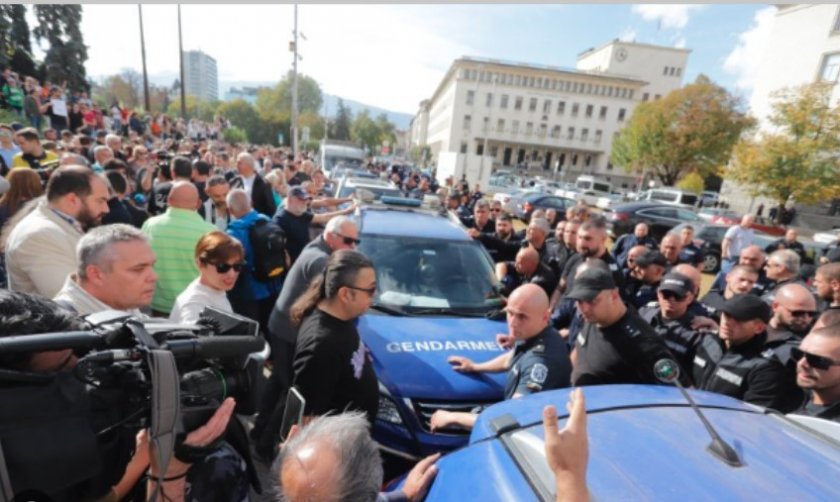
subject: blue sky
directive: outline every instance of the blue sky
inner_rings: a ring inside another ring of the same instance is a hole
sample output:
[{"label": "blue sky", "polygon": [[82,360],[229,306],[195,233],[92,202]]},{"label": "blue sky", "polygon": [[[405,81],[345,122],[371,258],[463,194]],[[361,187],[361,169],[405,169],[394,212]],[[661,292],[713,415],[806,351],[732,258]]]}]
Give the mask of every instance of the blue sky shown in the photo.
[{"label": "blue sky", "polygon": [[[573,4],[497,5],[300,5],[298,26],[308,39],[300,42],[300,71],[314,77],[326,92],[399,112],[414,113],[420,100],[430,97],[454,58],[470,55],[574,68],[577,54],[617,38],[691,49],[685,81],[691,81],[701,72],[748,99],[753,66],[761,55],[775,9],[765,4],[728,4],[694,5]],[[200,49],[217,58],[221,82],[275,82],[292,66],[288,45],[293,25],[291,5],[187,5],[182,7],[185,50]],[[140,70],[140,52],[136,5],[84,5],[82,30],[89,49],[88,73],[95,78],[113,74],[128,66]],[[153,81],[169,84],[178,74],[176,9],[174,5],[144,5],[148,70]]]}]

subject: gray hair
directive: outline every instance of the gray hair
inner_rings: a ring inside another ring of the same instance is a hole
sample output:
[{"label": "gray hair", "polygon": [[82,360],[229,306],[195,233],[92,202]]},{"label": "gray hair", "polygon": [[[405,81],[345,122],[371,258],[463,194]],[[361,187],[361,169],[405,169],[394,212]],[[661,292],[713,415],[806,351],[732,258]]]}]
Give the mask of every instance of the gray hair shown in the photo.
[{"label": "gray hair", "polygon": [[111,224],[94,228],[85,234],[80,240],[76,248],[78,267],[77,274],[79,278],[83,280],[87,279],[86,270],[88,266],[93,265],[108,272],[116,258],[112,250],[113,246],[118,243],[140,241],[148,243],[148,237],[138,229],[132,226],[124,224]]},{"label": "gray hair", "polygon": [[242,152],[237,155],[236,162],[238,163],[243,160],[247,160],[256,171],[257,166],[256,162],[253,156],[249,153],[245,152]]},{"label": "gray hair", "polygon": [[353,224],[355,228],[355,222],[349,217],[344,215],[340,215],[332,218],[328,221],[325,227],[325,231],[333,234],[337,234],[341,232],[341,228],[346,224]]},{"label": "gray hair", "polygon": [[475,202],[474,206],[474,210],[480,208],[484,209],[488,209],[490,208],[490,204],[488,200],[484,199],[479,199]]},{"label": "gray hair", "polygon": [[105,138],[106,144],[114,140],[121,142],[122,142],[122,138],[119,136],[115,134],[107,134]]},{"label": "gray hair", "polygon": [[93,149],[94,159],[101,152],[105,150],[106,150],[110,151],[113,155],[113,152],[111,148],[105,145],[98,145]]},{"label": "gray hair", "polygon": [[545,218],[533,218],[530,222],[529,227],[533,227],[543,231],[544,234],[548,235],[550,232],[550,225]]},{"label": "gray hair", "polygon": [[[338,469],[335,475],[335,500],[362,501],[376,501],[384,475],[380,455],[377,445],[370,436],[369,424],[363,412],[346,412],[338,415],[317,417],[284,444],[273,467],[274,477],[280,484],[282,469],[288,460],[296,457],[298,451],[311,444],[319,444],[333,448],[339,463]],[[282,500],[286,500],[282,486],[277,486]],[[316,485],[331,480],[313,480]]]},{"label": "gray hair", "polygon": [[789,249],[782,249],[773,252],[768,258],[768,262],[771,260],[780,264],[792,274],[798,274],[800,269],[800,258],[798,254]]},{"label": "gray hair", "polygon": [[232,213],[241,214],[249,212],[252,207],[250,198],[245,190],[240,188],[231,190],[227,195],[226,200],[227,207]]}]

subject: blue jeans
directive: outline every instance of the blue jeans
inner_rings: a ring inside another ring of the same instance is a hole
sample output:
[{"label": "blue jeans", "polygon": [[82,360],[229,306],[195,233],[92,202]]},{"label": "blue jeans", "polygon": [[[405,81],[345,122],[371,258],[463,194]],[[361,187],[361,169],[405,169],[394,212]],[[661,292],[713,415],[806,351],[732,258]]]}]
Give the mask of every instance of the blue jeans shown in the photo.
[{"label": "blue jeans", "polygon": [[721,272],[726,275],[738,262],[738,256],[733,258],[722,258],[721,265]]}]

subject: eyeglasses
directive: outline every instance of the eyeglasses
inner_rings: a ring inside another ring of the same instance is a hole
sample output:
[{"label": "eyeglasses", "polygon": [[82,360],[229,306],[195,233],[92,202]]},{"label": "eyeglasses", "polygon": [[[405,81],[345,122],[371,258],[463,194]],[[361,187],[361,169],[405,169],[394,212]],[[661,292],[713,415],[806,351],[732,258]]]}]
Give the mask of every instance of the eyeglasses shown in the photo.
[{"label": "eyeglasses", "polygon": [[345,245],[359,245],[361,242],[361,240],[354,238],[342,235],[343,234],[335,234],[339,237],[340,237]]},{"label": "eyeglasses", "polygon": [[370,296],[373,297],[376,292],[376,286],[375,286],[371,288],[363,288],[350,285],[345,286],[350,289],[361,291],[366,293]]},{"label": "eyeglasses", "polygon": [[809,317],[813,317],[816,313],[815,311],[803,310],[793,310],[787,307],[785,307],[791,314],[794,317],[803,317],[807,316]]},{"label": "eyeglasses", "polygon": [[809,366],[819,370],[827,370],[834,366],[840,366],[840,362],[835,361],[827,357],[817,355],[805,352],[798,348],[791,348],[791,358],[798,363],[804,356]]},{"label": "eyeglasses", "polygon": [[678,293],[671,291],[659,291],[659,293],[664,299],[669,300],[683,301],[686,297],[685,295],[679,295]]},{"label": "eyeglasses", "polygon": [[500,208],[491,208],[490,211],[493,212],[500,212],[503,210]]},{"label": "eyeglasses", "polygon": [[204,264],[214,266],[216,270],[219,274],[225,274],[232,270],[239,273],[245,268],[246,264],[245,262],[241,262],[233,264],[223,263],[213,263],[205,261]]}]

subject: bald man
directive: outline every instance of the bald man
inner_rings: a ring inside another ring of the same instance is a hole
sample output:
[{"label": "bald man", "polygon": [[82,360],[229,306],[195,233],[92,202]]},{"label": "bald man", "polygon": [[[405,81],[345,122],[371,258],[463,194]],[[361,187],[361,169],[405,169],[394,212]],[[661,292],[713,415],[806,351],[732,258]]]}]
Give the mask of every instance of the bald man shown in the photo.
[{"label": "bald man", "polygon": [[[535,284],[525,284],[514,291],[509,297],[506,310],[509,335],[516,341],[513,349],[487,362],[477,363],[463,356],[449,356],[448,361],[456,372],[467,373],[507,372],[507,380],[505,388],[505,399],[513,399],[544,390],[568,387],[570,383],[571,367],[568,350],[565,342],[549,324],[549,299],[544,290]],[[433,431],[452,428],[471,429],[477,417],[476,413],[452,412],[438,409],[431,418],[431,427]]]},{"label": "bald man", "polygon": [[548,266],[541,262],[539,254],[534,248],[521,248],[517,254],[514,262],[501,262],[496,265],[496,271],[497,277],[503,286],[502,295],[507,297],[517,288],[523,284],[535,284],[541,287],[549,296],[557,286],[558,278]]},{"label": "bald man", "polygon": [[152,302],[153,315],[168,316],[177,297],[199,274],[195,261],[195,246],[204,234],[216,228],[205,220],[196,212],[201,202],[197,189],[191,182],[179,181],[173,184],[167,198],[167,208],[164,213],[148,219],[143,225],[141,230],[149,237],[149,242],[157,258],[154,270],[159,277]]},{"label": "bald man", "polygon": [[666,257],[668,270],[677,265],[679,261],[680,253],[683,245],[681,237],[677,234],[673,233],[668,233],[663,238],[660,244],[659,251]]},{"label": "bald man", "polygon": [[[738,264],[748,266],[758,271],[758,275],[752,287],[751,293],[760,296],[768,291],[773,282],[767,276],[765,272],[766,255],[760,247],[756,245],[752,245],[743,249],[739,257]],[[727,273],[721,269],[709,290],[725,291]],[[733,268],[729,266],[729,271]]]}]

